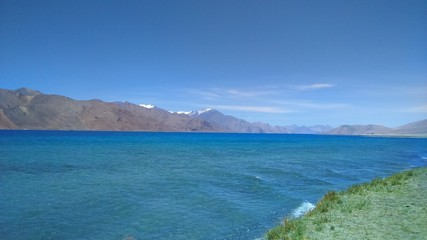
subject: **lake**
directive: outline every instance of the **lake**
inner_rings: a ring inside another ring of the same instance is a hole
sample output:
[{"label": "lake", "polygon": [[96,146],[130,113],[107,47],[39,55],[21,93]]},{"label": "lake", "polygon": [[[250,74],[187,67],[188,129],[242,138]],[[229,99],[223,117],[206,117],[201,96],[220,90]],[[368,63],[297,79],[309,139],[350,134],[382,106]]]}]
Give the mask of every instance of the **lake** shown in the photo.
[{"label": "lake", "polygon": [[266,231],[277,224],[305,202],[315,203],[328,191],[345,189],[351,185],[390,175],[406,169],[427,165],[427,138],[405,138],[279,134],[176,133],[70,131],[0,131],[0,239],[255,239],[263,237]]}]

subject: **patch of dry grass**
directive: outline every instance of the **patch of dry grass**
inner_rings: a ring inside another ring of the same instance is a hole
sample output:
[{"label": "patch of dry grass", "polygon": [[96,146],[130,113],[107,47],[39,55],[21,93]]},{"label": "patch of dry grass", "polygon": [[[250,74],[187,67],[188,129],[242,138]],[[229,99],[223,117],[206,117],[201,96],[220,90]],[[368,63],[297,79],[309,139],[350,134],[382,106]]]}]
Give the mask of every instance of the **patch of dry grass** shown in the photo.
[{"label": "patch of dry grass", "polygon": [[301,218],[285,220],[282,224],[272,229],[267,233],[266,238],[270,240],[277,239],[393,239],[424,239],[427,234],[427,202],[427,168],[418,168],[397,174],[384,179],[375,179],[369,183],[365,183],[353,186],[342,192],[329,192],[318,202],[317,207]]}]

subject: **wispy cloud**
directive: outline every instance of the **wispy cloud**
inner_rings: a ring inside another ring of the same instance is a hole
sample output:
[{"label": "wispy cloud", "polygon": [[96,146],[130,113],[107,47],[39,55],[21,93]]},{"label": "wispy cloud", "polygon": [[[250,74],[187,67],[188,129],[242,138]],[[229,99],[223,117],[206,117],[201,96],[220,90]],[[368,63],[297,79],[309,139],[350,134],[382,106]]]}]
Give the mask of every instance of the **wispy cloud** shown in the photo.
[{"label": "wispy cloud", "polygon": [[195,95],[196,95],[203,98],[203,99],[208,100],[213,100],[221,98],[221,95],[217,93],[214,91],[206,90],[188,89],[184,91],[188,94]]},{"label": "wispy cloud", "polygon": [[331,88],[335,86],[334,84],[324,83],[317,83],[313,84],[307,85],[302,85],[296,86],[296,89],[301,90],[314,90],[327,88]]},{"label": "wispy cloud", "polygon": [[205,99],[209,100],[222,99],[240,99],[255,98],[265,96],[269,96],[274,95],[279,93],[278,89],[270,88],[248,89],[224,88],[212,88],[208,89],[188,89],[184,90],[186,93],[200,96]]},{"label": "wispy cloud", "polygon": [[196,95],[201,97],[206,100],[229,99],[245,99],[265,97],[271,97],[281,95],[291,90],[295,91],[296,90],[300,91],[315,90],[335,87],[335,84],[325,83],[316,83],[308,85],[286,86],[270,86],[266,87],[244,88],[219,88],[197,89],[184,89],[183,91],[189,94]]},{"label": "wispy cloud", "polygon": [[258,97],[263,96],[272,95],[277,93],[277,90],[249,90],[231,89],[227,89],[224,91],[225,90],[220,90],[229,96],[236,97],[246,97],[250,98],[253,97]]},{"label": "wispy cloud", "polygon": [[421,105],[417,106],[411,107],[404,109],[403,108],[403,112],[418,113],[427,113],[427,105]]},{"label": "wispy cloud", "polygon": [[228,110],[241,111],[250,112],[269,113],[287,113],[294,112],[291,110],[273,106],[255,106],[235,105],[216,105],[218,106],[213,106],[211,107],[216,109],[223,110]]},{"label": "wispy cloud", "polygon": [[340,109],[347,108],[351,107],[351,105],[343,103],[315,103],[311,101],[297,100],[289,100],[291,101],[284,100],[280,100],[278,101],[274,101],[275,104],[279,104],[280,105],[289,107],[293,109],[308,109],[319,110]]},{"label": "wispy cloud", "polygon": [[299,106],[312,109],[323,110],[341,109],[345,108],[349,108],[350,106],[349,104],[337,103],[300,103]]},{"label": "wispy cloud", "polygon": [[195,96],[199,99],[198,104],[221,110],[226,110],[263,113],[285,113],[306,112],[320,110],[333,110],[349,108],[352,106],[344,103],[319,102],[312,99],[296,100],[286,99],[286,95],[293,95],[296,90],[299,91],[313,89],[331,88],[335,85],[327,83],[315,83],[317,84],[295,86],[291,87],[287,86],[273,86],[254,88],[219,88],[197,89],[184,89],[183,91],[187,94]]}]

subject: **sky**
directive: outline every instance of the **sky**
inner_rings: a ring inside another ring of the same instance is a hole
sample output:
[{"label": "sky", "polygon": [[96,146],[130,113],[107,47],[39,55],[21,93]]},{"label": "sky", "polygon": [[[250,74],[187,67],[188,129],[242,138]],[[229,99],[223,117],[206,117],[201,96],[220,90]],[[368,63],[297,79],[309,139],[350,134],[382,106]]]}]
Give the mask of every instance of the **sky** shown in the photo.
[{"label": "sky", "polygon": [[0,88],[11,89],[26,87],[50,94],[64,95],[78,100],[99,99],[106,101],[127,101],[138,104],[151,104],[170,111],[188,111],[209,108],[252,122],[260,121],[281,126],[293,124],[304,125],[327,124],[334,126],[345,124],[379,124],[392,127],[427,118],[427,1],[360,0],[316,1],[270,0],[193,0],[120,1],[102,0],[54,0],[22,1],[0,0]]}]

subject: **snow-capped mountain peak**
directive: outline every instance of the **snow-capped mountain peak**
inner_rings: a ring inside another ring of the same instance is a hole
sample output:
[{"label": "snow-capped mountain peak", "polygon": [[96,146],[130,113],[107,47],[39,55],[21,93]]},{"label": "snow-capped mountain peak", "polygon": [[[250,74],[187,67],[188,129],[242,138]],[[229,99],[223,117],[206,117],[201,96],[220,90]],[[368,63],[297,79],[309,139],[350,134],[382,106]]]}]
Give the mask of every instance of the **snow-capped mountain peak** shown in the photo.
[{"label": "snow-capped mountain peak", "polygon": [[169,111],[170,113],[181,114],[192,116],[195,116],[200,115],[204,113],[208,112],[212,110],[211,108],[206,108],[206,109],[194,111],[176,111],[178,112]]},{"label": "snow-capped mountain peak", "polygon": [[146,104],[139,104],[139,106],[149,109],[151,109],[155,107],[154,105]]},{"label": "snow-capped mountain peak", "polygon": [[198,115],[208,112],[213,110],[211,108],[207,108],[203,110],[198,110],[197,113]]},{"label": "snow-capped mountain peak", "polygon": [[177,111],[179,112],[175,112],[178,114],[191,115],[192,111]]}]

